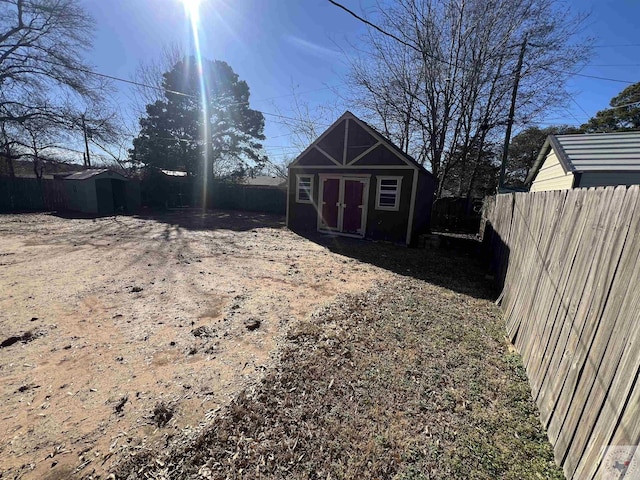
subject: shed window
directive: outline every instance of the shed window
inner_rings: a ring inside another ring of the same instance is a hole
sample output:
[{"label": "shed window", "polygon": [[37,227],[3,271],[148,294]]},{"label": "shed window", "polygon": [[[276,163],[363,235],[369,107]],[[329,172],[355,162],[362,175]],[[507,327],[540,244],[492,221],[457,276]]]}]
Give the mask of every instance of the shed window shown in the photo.
[{"label": "shed window", "polygon": [[377,210],[386,210],[397,211],[399,210],[399,206],[401,183],[402,177],[378,177],[377,182],[376,207]]},{"label": "shed window", "polygon": [[313,175],[297,175],[296,200],[299,203],[312,203],[313,193]]}]

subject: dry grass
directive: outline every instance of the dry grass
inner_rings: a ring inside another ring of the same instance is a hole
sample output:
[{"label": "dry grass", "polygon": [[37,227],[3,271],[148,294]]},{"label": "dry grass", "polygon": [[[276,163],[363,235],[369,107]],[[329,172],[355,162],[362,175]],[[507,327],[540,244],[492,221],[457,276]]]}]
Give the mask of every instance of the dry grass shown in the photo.
[{"label": "dry grass", "polygon": [[441,272],[437,282],[397,275],[362,294],[346,295],[291,329],[280,351],[279,361],[255,387],[245,390],[221,411],[196,436],[178,438],[168,449],[128,459],[116,471],[116,478],[255,479],[449,479],[454,478],[489,479],[564,478],[553,462],[552,451],[541,428],[519,357],[510,353],[504,342],[501,314],[472,284],[458,285],[451,268],[457,264],[468,266],[465,275],[478,274],[464,258],[374,246],[362,249],[378,259],[384,250],[395,271],[420,268],[418,257],[434,272]]}]

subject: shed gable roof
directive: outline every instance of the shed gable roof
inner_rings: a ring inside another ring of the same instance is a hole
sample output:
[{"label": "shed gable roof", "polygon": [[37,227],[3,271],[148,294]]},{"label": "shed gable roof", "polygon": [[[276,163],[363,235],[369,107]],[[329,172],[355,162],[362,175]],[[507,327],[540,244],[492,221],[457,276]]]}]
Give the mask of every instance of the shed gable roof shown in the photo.
[{"label": "shed gable roof", "polygon": [[530,184],[535,178],[550,150],[553,149],[566,172],[607,172],[640,171],[640,131],[621,132],[590,134],[550,135],[546,140],[524,183]]},{"label": "shed gable roof", "polygon": [[[290,164],[289,168],[300,165],[311,166],[309,159],[317,156],[308,154],[315,151],[321,153],[326,157],[337,167],[345,166],[364,167],[363,162],[358,162],[361,158],[381,145],[392,153],[401,162],[394,162],[389,165],[402,165],[419,170],[431,175],[426,169],[392,142],[367,123],[361,120],[348,110],[338,119]],[[364,138],[363,145],[358,145],[359,151],[355,152],[348,152],[344,137],[349,135],[349,130],[352,125],[356,125],[355,129],[359,139]],[[337,133],[341,133],[342,140],[338,143],[341,148],[333,148],[331,153],[322,148],[331,137],[335,137]],[[326,166],[327,162],[323,162],[317,166]],[[374,140],[366,140],[366,136],[370,136]],[[345,124],[347,119],[353,123]],[[337,154],[342,148],[342,155]],[[346,165],[344,162],[346,157]]]},{"label": "shed gable roof", "polygon": [[129,180],[128,178],[112,170],[104,168],[106,169],[89,169],[82,171],[74,173],[65,177],[64,180],[84,180],[96,177],[101,175],[108,174],[109,177],[116,177],[121,180]]}]

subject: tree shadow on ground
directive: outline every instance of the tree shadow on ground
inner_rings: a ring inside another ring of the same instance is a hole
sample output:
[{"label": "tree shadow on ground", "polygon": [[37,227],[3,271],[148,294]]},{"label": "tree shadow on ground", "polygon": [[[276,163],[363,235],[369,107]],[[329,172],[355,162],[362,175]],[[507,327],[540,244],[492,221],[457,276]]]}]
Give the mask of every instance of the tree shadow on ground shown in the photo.
[{"label": "tree shadow on ground", "polygon": [[304,233],[304,237],[327,248],[333,252],[374,265],[397,274],[418,279],[464,294],[483,299],[496,299],[497,293],[491,279],[487,277],[488,265],[481,242],[475,239],[440,236],[439,245],[422,248],[411,248],[394,244],[335,236],[322,235],[317,233]]},{"label": "tree shadow on ground", "polygon": [[197,230],[208,231],[217,230],[248,231],[258,228],[283,228],[285,224],[284,216],[265,213],[228,210],[209,210],[205,211],[195,208],[186,208],[182,209],[172,209],[164,211],[144,210],[134,216],[141,219],[157,221],[189,230]]}]

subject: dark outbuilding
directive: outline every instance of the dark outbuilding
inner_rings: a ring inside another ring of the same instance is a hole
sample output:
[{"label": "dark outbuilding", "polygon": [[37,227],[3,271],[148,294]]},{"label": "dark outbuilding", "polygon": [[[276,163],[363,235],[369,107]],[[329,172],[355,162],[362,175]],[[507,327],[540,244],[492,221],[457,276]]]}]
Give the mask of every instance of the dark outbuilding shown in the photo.
[{"label": "dark outbuilding", "polygon": [[417,235],[428,231],[436,182],[434,176],[368,124],[347,111],[297,158],[289,167],[287,210],[287,224],[293,231],[312,231],[410,244]]},{"label": "dark outbuilding", "polygon": [[107,215],[121,213],[133,213],[140,207],[140,191],[138,183],[110,169],[89,169],[66,176],[63,180],[65,187],[68,209],[90,214]]}]

